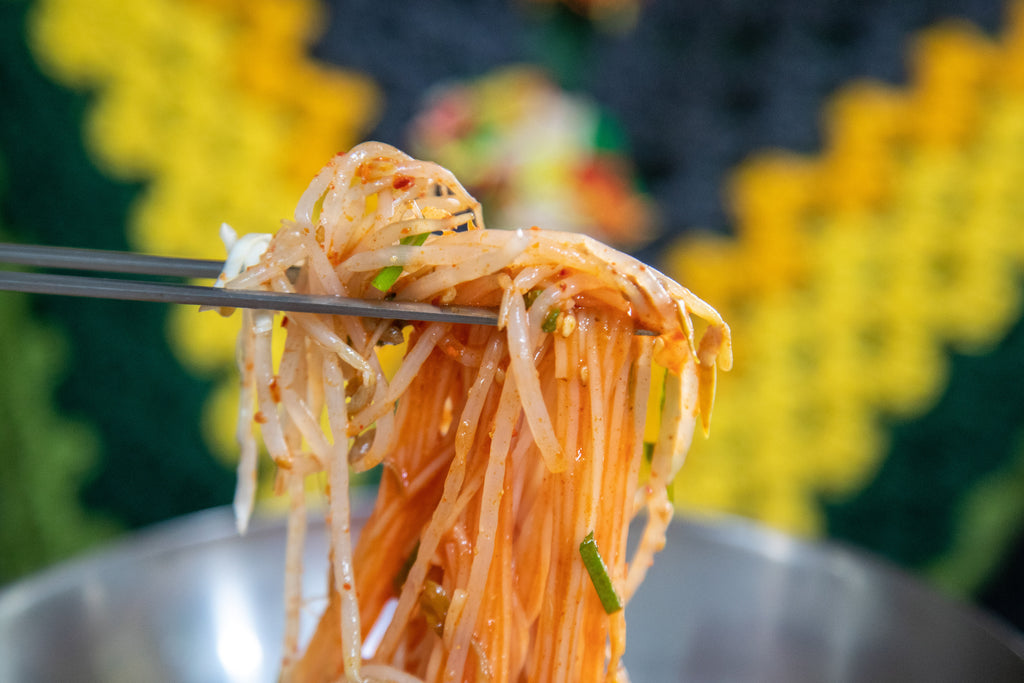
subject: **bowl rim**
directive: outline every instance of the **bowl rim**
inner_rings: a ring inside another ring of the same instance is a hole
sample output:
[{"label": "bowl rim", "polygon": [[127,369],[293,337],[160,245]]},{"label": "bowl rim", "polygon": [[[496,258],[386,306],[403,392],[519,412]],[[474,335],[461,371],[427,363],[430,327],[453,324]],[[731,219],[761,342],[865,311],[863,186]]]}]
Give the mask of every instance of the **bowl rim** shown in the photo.
[{"label": "bowl rim", "polygon": [[[670,527],[670,533],[756,555],[774,562],[789,561],[824,569],[836,576],[844,576],[853,571],[872,574],[904,594],[938,605],[952,615],[976,627],[1024,662],[1024,634],[997,615],[966,600],[944,593],[910,571],[865,549],[834,539],[802,539],[748,518],[722,513],[699,513],[677,512]],[[47,597],[81,584],[83,577],[100,574],[112,567],[152,559],[161,555],[184,552],[206,545],[282,533],[286,519],[282,510],[257,509],[244,536],[239,535],[231,506],[219,506],[189,513],[129,532],[80,555],[60,562],[0,587],[0,627],[14,623],[16,618]],[[352,492],[353,527],[367,517],[372,506],[372,495]],[[323,510],[312,505],[308,512],[309,528],[324,527]]]}]

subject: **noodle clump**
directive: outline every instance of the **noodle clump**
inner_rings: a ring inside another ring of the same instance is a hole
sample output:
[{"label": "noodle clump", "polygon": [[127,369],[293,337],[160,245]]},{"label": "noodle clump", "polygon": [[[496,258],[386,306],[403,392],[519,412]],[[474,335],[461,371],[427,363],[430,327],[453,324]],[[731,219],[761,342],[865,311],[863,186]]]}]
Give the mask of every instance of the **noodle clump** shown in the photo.
[{"label": "noodle clump", "polygon": [[[242,393],[238,436],[242,446],[235,510],[243,531],[252,507],[257,467],[256,425],[277,468],[276,488],[289,498],[283,681],[626,681],[621,661],[626,639],[623,611],[602,602],[612,597],[628,603],[663,542],[672,511],[667,489],[688,449],[698,417],[706,432],[715,389],[715,368],[731,366],[730,330],[713,308],[661,273],[583,235],[537,230],[484,230],[480,206],[447,170],[372,141],[331,159],[302,196],[294,218],[246,258],[239,239],[220,285],[241,288],[497,308],[499,327],[431,322],[402,326],[391,320],[290,313],[278,321],[287,331],[281,357],[272,358],[273,313],[245,311],[239,345]],[[326,474],[331,561],[329,604],[308,646],[300,653],[301,561],[306,521],[305,478],[320,471]],[[366,470],[384,464],[375,506],[353,547],[348,494],[349,472]],[[588,533],[599,548],[611,587],[602,594],[580,555]],[[386,375],[375,349],[407,339],[404,358],[393,376]],[[646,510],[645,526],[631,558],[625,549],[630,520]],[[659,437],[653,445],[643,443],[648,410],[660,412]]]}]

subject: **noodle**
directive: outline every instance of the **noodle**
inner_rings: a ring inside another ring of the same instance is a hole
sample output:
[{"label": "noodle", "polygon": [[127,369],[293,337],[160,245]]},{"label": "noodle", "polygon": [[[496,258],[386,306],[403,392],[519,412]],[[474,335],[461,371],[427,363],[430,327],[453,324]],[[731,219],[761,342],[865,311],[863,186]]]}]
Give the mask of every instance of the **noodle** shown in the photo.
[{"label": "noodle", "polygon": [[[446,170],[379,143],[365,143],[330,160],[300,199],[295,218],[270,239],[225,239],[232,252],[221,286],[499,307],[499,327],[420,322],[406,326],[407,352],[390,381],[375,354],[376,345],[402,340],[395,322],[295,313],[279,319],[287,336],[281,358],[271,359],[272,313],[245,313],[237,353],[242,376],[238,434],[242,448],[235,508],[243,532],[255,490],[256,428],[277,466],[277,490],[288,494],[290,515],[286,565],[286,619],[282,681],[552,681],[627,681],[621,660],[627,641],[622,609],[611,608],[581,557],[584,536],[597,543],[616,600],[629,601],[664,541],[671,514],[667,488],[685,456],[699,415],[706,433],[714,391],[715,366],[731,366],[730,330],[712,308],[653,269],[582,235],[537,230],[493,231],[483,229],[480,207]],[[305,527],[304,479],[316,471],[326,473],[331,570],[328,605],[304,653],[297,642]],[[375,507],[354,545],[350,531],[349,469],[364,470],[383,463]],[[659,440],[644,468],[644,432],[651,390],[664,391]],[[629,523],[643,509],[647,524],[631,560],[625,555]]]}]

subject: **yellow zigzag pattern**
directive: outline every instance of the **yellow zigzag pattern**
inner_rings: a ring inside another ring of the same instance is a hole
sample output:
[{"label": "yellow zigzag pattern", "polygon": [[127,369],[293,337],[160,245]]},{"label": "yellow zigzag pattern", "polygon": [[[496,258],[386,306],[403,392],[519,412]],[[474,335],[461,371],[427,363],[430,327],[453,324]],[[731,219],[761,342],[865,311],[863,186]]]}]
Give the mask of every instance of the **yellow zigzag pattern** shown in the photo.
[{"label": "yellow zigzag pattern", "polygon": [[854,493],[875,472],[885,445],[878,417],[920,415],[945,387],[947,368],[946,348],[977,352],[996,342],[1021,314],[1021,269],[1024,257],[1024,3],[1012,4],[1004,35],[995,43],[967,24],[950,22],[923,32],[913,43],[910,56],[911,85],[905,91],[870,82],[854,83],[838,94],[824,110],[826,143],[820,156],[808,158],[772,151],[750,159],[734,172],[728,191],[738,233],[735,241],[702,237],[678,245],[669,271],[719,308],[732,325],[736,342],[736,370],[723,378],[710,441],[697,444],[676,487],[676,499],[683,507],[722,510],[752,516],[793,532],[812,534],[822,531],[818,498]]},{"label": "yellow zigzag pattern", "polygon": [[[724,378],[711,441],[697,443],[675,493],[683,506],[739,512],[797,532],[817,533],[821,523],[816,497],[852,493],[872,475],[884,446],[878,414],[918,415],[944,386],[947,343],[969,351],[993,343],[1020,313],[1019,277],[1024,235],[1014,218],[1021,215],[1024,150],[1024,4],[1013,4],[1003,39],[993,43],[967,25],[951,24],[923,33],[912,51],[913,85],[904,92],[873,83],[855,83],[835,98],[825,112],[828,145],[816,159],[772,152],[752,159],[735,172],[730,188],[738,240],[689,240],[674,252],[672,272],[722,310],[735,327],[738,369]],[[313,0],[150,0],[140,4],[105,0],[39,0],[30,25],[37,59],[61,83],[98,91],[85,136],[96,158],[119,178],[150,180],[131,219],[130,242],[141,251],[219,257],[216,227],[224,219],[242,230],[274,230],[277,217],[289,216],[298,193],[329,151],[349,147],[375,114],[379,95],[366,79],[312,64],[303,51],[319,18]],[[171,326],[184,358],[195,366],[219,369],[231,361],[231,324],[187,310]],[[218,393],[210,424],[231,425],[228,388]],[[227,428],[210,430],[223,453],[234,452]]]},{"label": "yellow zigzag pattern", "polygon": [[[225,220],[240,232],[277,230],[279,219],[291,216],[299,194],[331,153],[351,147],[370,127],[381,105],[378,89],[368,78],[336,68],[318,65],[307,57],[306,47],[325,20],[316,0],[148,0],[139,3],[116,0],[38,0],[29,21],[30,40],[37,60],[56,82],[96,93],[83,132],[93,157],[113,178],[147,181],[128,224],[129,241],[136,250],[161,254],[213,258],[224,257],[217,230]],[[171,315],[170,334],[184,362],[200,371],[221,372],[232,364],[237,321],[209,313],[197,316],[194,307],[180,307]],[[231,438],[233,382],[226,382],[215,394],[207,428],[215,449],[231,458],[237,450]]]},{"label": "yellow zigzag pattern", "polygon": [[276,230],[278,218],[290,215],[298,193],[322,164],[325,154],[351,146],[377,111],[377,91],[366,78],[313,64],[302,52],[320,18],[317,5],[310,1],[239,0],[119,2],[115,0],[43,0],[35,7],[30,28],[38,60],[63,84],[95,90],[98,96],[88,116],[86,138],[97,159],[118,178],[149,181],[131,224],[131,243],[138,249],[176,255],[221,256],[216,227],[225,219],[243,230]]}]

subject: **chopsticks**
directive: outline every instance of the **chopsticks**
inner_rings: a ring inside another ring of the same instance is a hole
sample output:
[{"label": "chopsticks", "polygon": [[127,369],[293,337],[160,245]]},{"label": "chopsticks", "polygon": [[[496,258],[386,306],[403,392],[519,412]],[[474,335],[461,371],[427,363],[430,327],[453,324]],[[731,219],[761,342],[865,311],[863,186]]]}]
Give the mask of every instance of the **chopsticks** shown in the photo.
[{"label": "chopsticks", "polygon": [[[497,325],[497,314],[489,309],[459,306],[435,306],[417,302],[373,301],[332,296],[227,289],[196,285],[86,276],[0,270],[0,290],[83,297],[185,304],[215,307],[242,308],[356,316],[411,321],[429,321]],[[45,268],[113,273],[217,279],[223,265],[220,261],[166,257],[114,251],[0,243],[0,264],[14,264]]]},{"label": "chopsticks", "polygon": [[106,250],[0,243],[0,263],[27,265],[36,267],[116,273],[216,279],[224,265],[222,261],[166,257]]}]

